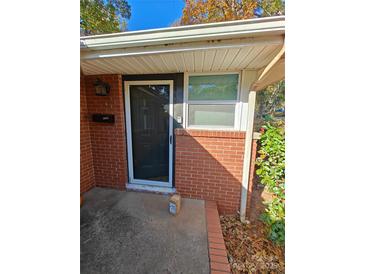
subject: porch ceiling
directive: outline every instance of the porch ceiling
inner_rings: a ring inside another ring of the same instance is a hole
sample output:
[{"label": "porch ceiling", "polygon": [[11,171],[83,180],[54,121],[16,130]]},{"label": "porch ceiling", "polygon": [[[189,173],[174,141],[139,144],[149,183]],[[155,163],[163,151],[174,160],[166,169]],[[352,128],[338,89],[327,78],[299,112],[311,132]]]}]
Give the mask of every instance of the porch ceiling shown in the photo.
[{"label": "porch ceiling", "polygon": [[283,45],[279,44],[277,45],[260,45],[223,49],[196,50],[192,51],[171,53],[153,54],[108,58],[104,58],[89,60],[81,60],[81,66],[85,75],[118,73],[123,74],[141,74],[164,73],[189,72],[232,71],[246,69],[260,69],[266,66],[277,54]]},{"label": "porch ceiling", "polygon": [[268,18],[217,23],[164,29],[85,37],[81,37],[81,56],[80,64],[84,75],[111,74],[143,74],[189,72],[237,71],[245,69],[258,70],[265,68],[281,50],[284,43],[284,16],[275,18]]}]

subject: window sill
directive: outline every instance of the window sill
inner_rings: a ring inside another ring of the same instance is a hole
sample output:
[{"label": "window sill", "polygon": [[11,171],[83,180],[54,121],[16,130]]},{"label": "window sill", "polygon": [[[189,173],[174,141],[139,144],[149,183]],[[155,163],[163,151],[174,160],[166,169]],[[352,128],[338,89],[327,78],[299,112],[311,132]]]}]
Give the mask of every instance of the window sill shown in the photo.
[{"label": "window sill", "polygon": [[245,137],[246,132],[242,131],[232,130],[226,130],[208,129],[210,130],[204,129],[188,129],[178,128],[176,129],[175,130],[175,135],[180,136],[200,137],[225,138],[240,139],[244,139]]}]

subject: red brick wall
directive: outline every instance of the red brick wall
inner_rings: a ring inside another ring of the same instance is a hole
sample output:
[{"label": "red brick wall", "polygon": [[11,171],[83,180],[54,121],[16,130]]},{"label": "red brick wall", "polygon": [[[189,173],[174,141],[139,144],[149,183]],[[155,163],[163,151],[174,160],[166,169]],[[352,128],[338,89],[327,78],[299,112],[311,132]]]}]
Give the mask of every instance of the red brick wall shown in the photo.
[{"label": "red brick wall", "polygon": [[[110,187],[124,190],[127,179],[127,161],[125,128],[124,105],[122,90],[122,81],[120,75],[102,75],[98,76],[86,76],[81,78],[81,176],[81,194],[94,186]],[[217,201],[220,214],[234,214],[239,210],[240,204],[243,157],[245,132],[211,131],[176,129],[175,174],[175,186],[178,192],[187,197]],[[110,96],[96,96],[93,85],[97,78],[111,85]],[[92,122],[90,118],[93,113],[115,114],[115,124],[109,124]],[[249,187],[248,191],[247,208],[250,208],[254,173],[254,163],[256,152],[256,142],[253,142],[253,147]]]},{"label": "red brick wall", "polygon": [[178,129],[175,131],[176,139],[176,144],[175,181],[175,185],[179,193],[186,197],[210,200],[216,200],[220,214],[234,214],[239,210],[241,189],[242,170],[245,132],[213,131],[191,130]]},{"label": "red brick wall", "polygon": [[[89,121],[94,168],[95,184],[97,186],[114,188],[123,190],[127,181],[127,162],[124,108],[124,104],[122,90],[122,81],[120,75],[101,75],[97,76],[85,76],[85,82],[87,103],[89,119],[93,113],[108,114],[115,114],[115,124],[100,123]],[[111,87],[109,96],[96,96],[94,87],[93,85],[98,77],[103,82],[109,83]]]},{"label": "red brick wall", "polygon": [[84,78],[81,74],[80,81],[80,192],[83,193],[95,186],[94,174],[91,141],[90,134],[88,117],[88,113],[84,80]]}]

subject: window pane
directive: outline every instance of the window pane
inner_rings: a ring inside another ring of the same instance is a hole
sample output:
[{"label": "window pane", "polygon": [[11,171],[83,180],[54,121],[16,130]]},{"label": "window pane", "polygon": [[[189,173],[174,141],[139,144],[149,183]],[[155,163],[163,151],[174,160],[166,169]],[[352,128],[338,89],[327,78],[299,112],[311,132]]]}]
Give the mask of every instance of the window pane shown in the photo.
[{"label": "window pane", "polygon": [[189,92],[188,99],[191,100],[236,100],[237,98],[238,74],[227,74],[223,75],[215,75],[193,76],[189,76],[189,86],[188,88]]},{"label": "window pane", "polygon": [[235,105],[197,105],[188,105],[188,122],[189,126],[213,126],[230,127],[234,128],[235,109]]}]

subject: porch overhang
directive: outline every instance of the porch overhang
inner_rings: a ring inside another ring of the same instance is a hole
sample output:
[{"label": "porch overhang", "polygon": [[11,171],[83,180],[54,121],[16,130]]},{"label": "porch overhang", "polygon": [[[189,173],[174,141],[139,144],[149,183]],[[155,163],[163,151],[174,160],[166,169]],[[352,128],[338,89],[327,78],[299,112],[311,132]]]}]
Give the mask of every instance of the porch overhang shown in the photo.
[{"label": "porch overhang", "polygon": [[81,37],[81,67],[84,75],[109,74],[142,74],[188,72],[238,71],[243,70],[259,70],[265,68],[275,56],[279,53],[283,46],[285,29],[284,24],[285,16],[243,20],[159,29],[144,31],[138,31],[85,37]]},{"label": "porch overhang", "polygon": [[251,90],[254,91],[258,91],[263,89],[268,86],[285,78],[285,46],[283,46],[281,50],[279,52],[271,61],[267,66],[259,71],[259,76],[257,80],[252,84]]}]

